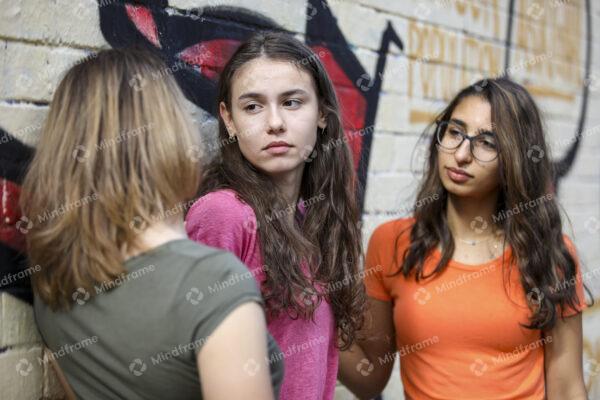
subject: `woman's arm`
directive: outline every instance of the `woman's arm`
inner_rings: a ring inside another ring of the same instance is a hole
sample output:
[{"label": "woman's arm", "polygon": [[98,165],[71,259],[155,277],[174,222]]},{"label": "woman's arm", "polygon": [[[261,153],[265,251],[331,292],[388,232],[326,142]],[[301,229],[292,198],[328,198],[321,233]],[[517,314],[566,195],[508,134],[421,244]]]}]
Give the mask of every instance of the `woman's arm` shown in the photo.
[{"label": "woman's arm", "polygon": [[545,343],[545,371],[546,393],[548,400],[562,399],[579,400],[587,400],[587,395],[583,378],[582,357],[582,320],[581,313],[563,319],[559,317],[556,324],[552,330],[545,332],[545,336],[549,336],[553,339]]},{"label": "woman's arm", "polygon": [[232,399],[269,400],[274,398],[271,382],[267,351],[266,323],[263,311],[259,304],[254,302],[248,302],[239,306],[230,313],[213,332],[197,355],[197,361],[203,397],[208,400]]},{"label": "woman's arm", "polygon": [[370,399],[380,394],[388,382],[393,366],[396,352],[395,337],[395,331],[393,323],[392,302],[369,298],[367,304],[368,308],[365,315],[365,326],[359,334],[360,339],[355,342],[349,350],[340,352],[340,365],[338,373],[338,379],[360,399]]}]

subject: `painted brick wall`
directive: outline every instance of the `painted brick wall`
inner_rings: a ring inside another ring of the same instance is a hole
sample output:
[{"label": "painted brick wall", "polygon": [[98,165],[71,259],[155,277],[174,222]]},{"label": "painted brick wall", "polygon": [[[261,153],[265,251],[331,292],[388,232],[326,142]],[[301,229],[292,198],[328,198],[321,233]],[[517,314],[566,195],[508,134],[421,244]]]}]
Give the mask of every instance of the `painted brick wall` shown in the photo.
[{"label": "painted brick wall", "polygon": [[[567,231],[574,239],[584,266],[585,282],[600,294],[600,172],[600,33],[597,28],[588,34],[588,19],[594,29],[600,25],[600,8],[596,2],[557,0],[538,1],[519,0],[507,0],[464,1],[442,0],[419,1],[361,0],[329,0],[328,4],[350,48],[368,74],[354,84],[367,96],[372,89],[382,34],[389,23],[403,43],[403,49],[393,45],[388,50],[374,126],[373,142],[368,166],[364,213],[365,245],[374,227],[386,220],[404,215],[414,197],[422,156],[417,140],[423,127],[457,90],[481,77],[503,74],[507,65],[511,76],[528,87],[544,111],[552,154],[542,155],[560,161],[572,145],[578,123],[584,121],[583,139],[570,169],[560,181],[558,197],[572,223]],[[32,0],[0,0],[0,127],[25,144],[35,146],[41,124],[61,73],[76,61],[97,50],[110,47],[100,28],[99,10],[115,1],[69,0],[40,1]],[[30,305],[4,292],[0,297],[0,388],[3,399],[60,398],[60,392],[50,370],[36,361],[42,349],[33,323]],[[249,0],[245,1],[205,0],[169,0],[168,10],[177,15],[188,9],[188,16],[201,24],[201,7],[233,6],[246,8],[267,17],[303,38],[307,20],[315,17],[306,0]],[[600,307],[596,306],[584,314],[586,382],[592,399],[600,399]],[[403,398],[396,370],[384,395],[391,399]],[[207,114],[191,104],[191,109],[200,124],[206,122]],[[340,387],[337,398],[350,399],[350,395]],[[591,66],[586,77],[586,56]],[[507,47],[509,28],[512,33]],[[583,94],[587,85],[587,99]]]}]

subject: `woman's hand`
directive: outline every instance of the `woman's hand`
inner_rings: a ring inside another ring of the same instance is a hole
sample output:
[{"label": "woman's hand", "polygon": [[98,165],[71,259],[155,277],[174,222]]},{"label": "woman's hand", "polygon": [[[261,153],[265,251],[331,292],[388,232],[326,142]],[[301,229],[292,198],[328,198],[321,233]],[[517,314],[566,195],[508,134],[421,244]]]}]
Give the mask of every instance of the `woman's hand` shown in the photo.
[{"label": "woman's hand", "polygon": [[358,335],[358,339],[349,350],[340,352],[340,365],[338,373],[339,380],[360,399],[370,399],[380,394],[385,387],[391,374],[396,354],[395,331],[393,323],[392,302],[368,298],[367,309],[365,316],[365,326]]}]

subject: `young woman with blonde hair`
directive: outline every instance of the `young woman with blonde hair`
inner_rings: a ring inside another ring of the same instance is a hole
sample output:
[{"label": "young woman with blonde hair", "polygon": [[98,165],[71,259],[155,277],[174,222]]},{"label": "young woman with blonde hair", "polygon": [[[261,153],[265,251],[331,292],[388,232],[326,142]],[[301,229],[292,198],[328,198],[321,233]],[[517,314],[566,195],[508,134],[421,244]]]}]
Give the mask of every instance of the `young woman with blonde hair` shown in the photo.
[{"label": "young woman with blonde hair", "polygon": [[[278,350],[272,338],[267,335],[260,295],[253,280],[242,278],[246,268],[230,254],[188,241],[183,225],[182,211],[196,192],[200,174],[197,161],[190,157],[196,136],[185,110],[183,97],[175,81],[157,56],[140,50],[105,50],[70,69],[56,90],[34,159],[23,186],[22,201],[23,214],[31,221],[27,239],[28,257],[42,268],[33,277],[35,319],[51,356],[39,362],[54,361],[69,395],[87,399],[166,399],[274,398],[282,376],[282,363],[265,361]],[[235,287],[209,290],[230,279],[236,279]]]}]

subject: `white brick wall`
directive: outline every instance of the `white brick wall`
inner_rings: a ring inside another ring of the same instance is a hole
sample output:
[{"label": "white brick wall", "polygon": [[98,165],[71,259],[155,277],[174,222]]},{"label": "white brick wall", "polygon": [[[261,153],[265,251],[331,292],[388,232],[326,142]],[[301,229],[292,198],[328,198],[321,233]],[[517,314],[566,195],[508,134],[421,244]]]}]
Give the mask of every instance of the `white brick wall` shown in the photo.
[{"label": "white brick wall", "polygon": [[[373,74],[382,32],[389,20],[404,42],[405,53],[393,46],[387,60],[370,162],[364,214],[365,244],[373,229],[383,221],[397,217],[397,210],[410,206],[419,176],[409,162],[416,154],[413,149],[425,124],[423,117],[440,110],[454,93],[483,74],[496,74],[503,71],[509,0],[402,0],[333,0],[328,2],[353,50],[368,72]],[[91,0],[20,1],[0,0],[0,126],[26,143],[34,145],[52,93],[63,71],[90,51],[108,47],[99,29],[97,4]],[[513,45],[510,52],[513,66],[534,56],[531,50],[552,55],[538,67],[516,69],[512,75],[530,87],[546,116],[549,138],[555,158],[563,155],[573,134],[581,102],[580,87],[585,44],[584,34],[583,0],[573,1],[558,6],[556,1],[517,0],[513,20]],[[586,121],[587,134],[571,173],[561,181],[559,198],[573,224],[573,235],[585,268],[589,271],[599,269],[600,247],[600,114],[600,32],[593,30],[593,74]],[[23,358],[33,360],[40,351],[40,344],[32,324],[30,307],[3,293],[0,297],[0,347],[9,347],[0,356],[0,387],[8,387],[1,396],[8,399],[34,399],[55,394],[47,371],[34,369],[25,377],[17,373],[16,364]],[[170,6],[183,9],[227,4],[246,7],[269,17],[302,36],[305,28],[305,0],[170,0]],[[584,315],[586,377],[592,398],[600,399],[600,367],[594,367],[600,360],[600,306]],[[401,398],[401,386],[395,370],[386,393],[393,399]],[[592,1],[592,26],[600,26],[600,6]],[[586,282],[598,292],[600,283],[597,278]],[[352,398],[339,387],[337,399]],[[539,40],[540,34],[547,39],[544,47]],[[417,60],[425,55],[431,58],[423,63]]]},{"label": "white brick wall", "polygon": [[42,356],[42,348],[39,335],[34,323],[32,308],[27,304],[6,293],[0,293],[0,348],[9,348],[0,354],[0,388],[3,399],[60,399],[64,396],[57,382],[54,372],[48,363],[40,363],[39,360]]}]

